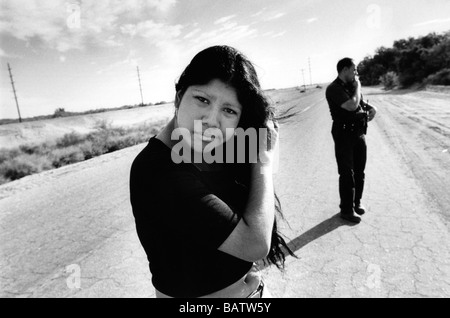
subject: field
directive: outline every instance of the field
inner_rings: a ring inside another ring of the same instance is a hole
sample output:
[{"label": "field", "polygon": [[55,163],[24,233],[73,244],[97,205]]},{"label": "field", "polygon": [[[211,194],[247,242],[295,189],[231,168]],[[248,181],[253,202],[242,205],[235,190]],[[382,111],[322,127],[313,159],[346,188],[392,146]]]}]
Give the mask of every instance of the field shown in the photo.
[{"label": "field", "polygon": [[134,109],[119,110],[100,113],[34,121],[28,121],[20,123],[0,125],[0,133],[2,144],[0,151],[0,184],[19,179],[25,176],[60,167],[82,161],[121,149],[139,144],[148,140],[149,136],[158,132],[173,112],[173,103],[162,106],[145,107]]},{"label": "field", "polygon": [[167,105],[150,106],[123,110],[111,111],[86,115],[74,116],[19,123],[0,125],[0,148],[10,148],[17,147],[24,144],[35,144],[52,141],[71,133],[86,134],[95,131],[99,125],[107,125],[113,127],[129,128],[133,126],[137,126],[165,120],[173,113],[173,104],[165,104]]}]

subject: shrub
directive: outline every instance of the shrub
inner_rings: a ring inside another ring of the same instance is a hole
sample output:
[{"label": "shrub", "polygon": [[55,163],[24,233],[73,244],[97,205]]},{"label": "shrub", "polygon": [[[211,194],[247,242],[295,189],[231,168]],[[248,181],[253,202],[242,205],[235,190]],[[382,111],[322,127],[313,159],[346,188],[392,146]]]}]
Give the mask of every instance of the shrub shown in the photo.
[{"label": "shrub", "polygon": [[0,174],[6,179],[14,180],[19,179],[25,176],[40,172],[51,168],[51,164],[47,158],[37,155],[22,154],[16,157],[11,160],[4,162],[0,165]]},{"label": "shrub", "polygon": [[54,111],[53,118],[62,117],[66,115],[66,112],[64,108],[58,108]]},{"label": "shrub", "polygon": [[399,84],[399,80],[398,75],[394,72],[390,71],[380,77],[380,81],[383,85],[385,89],[389,90],[394,88],[398,86]]},{"label": "shrub", "polygon": [[111,122],[110,122],[105,119],[99,119],[101,120],[97,120],[94,125],[94,129],[97,131],[104,131],[111,130],[112,128],[112,126]]},{"label": "shrub", "polygon": [[82,161],[86,158],[85,157],[83,153],[80,149],[81,148],[74,146],[73,146],[61,149],[56,149],[50,153],[52,165],[57,168],[66,165]]},{"label": "shrub", "polygon": [[12,179],[7,178],[0,174],[0,185],[3,184],[7,183],[13,180],[10,180]]},{"label": "shrub", "polygon": [[445,68],[447,69],[443,69],[438,72],[427,77],[425,81],[425,84],[434,85],[450,85],[450,68]]},{"label": "shrub", "polygon": [[71,133],[66,134],[61,138],[59,138],[56,142],[56,146],[59,148],[63,148],[73,146],[83,142],[85,139],[85,137],[84,137],[79,134],[75,132],[73,132]]},{"label": "shrub", "polygon": [[28,175],[78,162],[131,146],[148,141],[150,135],[156,135],[165,124],[165,121],[133,127],[128,129],[118,128],[112,128],[110,124],[106,121],[99,121],[96,127],[96,131],[87,135],[80,135],[76,133],[67,134],[53,143],[31,144],[23,145],[17,148],[11,149],[0,149],[0,184],[21,178]]},{"label": "shrub", "polygon": [[83,142],[85,143],[80,144],[80,150],[83,154],[85,160],[86,160],[90,159],[99,155],[101,155],[102,154],[94,149],[92,142],[88,141]]},{"label": "shrub", "polygon": [[12,149],[0,149],[0,164],[6,161],[11,160],[16,157],[21,153],[19,149],[18,148],[14,148]]},{"label": "shrub", "polygon": [[30,154],[40,154],[42,155],[47,154],[51,145],[50,145],[46,143],[41,143],[43,144],[27,144],[21,145],[19,146],[19,150],[21,153]]}]

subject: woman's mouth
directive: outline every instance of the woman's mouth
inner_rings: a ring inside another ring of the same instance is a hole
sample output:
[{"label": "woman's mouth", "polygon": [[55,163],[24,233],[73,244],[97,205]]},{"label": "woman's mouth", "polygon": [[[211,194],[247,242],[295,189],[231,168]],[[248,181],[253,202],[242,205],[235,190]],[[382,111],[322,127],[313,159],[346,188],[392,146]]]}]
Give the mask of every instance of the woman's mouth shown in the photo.
[{"label": "woman's mouth", "polygon": [[213,135],[208,135],[199,133],[195,135],[204,142],[212,142],[215,138],[215,136]]}]

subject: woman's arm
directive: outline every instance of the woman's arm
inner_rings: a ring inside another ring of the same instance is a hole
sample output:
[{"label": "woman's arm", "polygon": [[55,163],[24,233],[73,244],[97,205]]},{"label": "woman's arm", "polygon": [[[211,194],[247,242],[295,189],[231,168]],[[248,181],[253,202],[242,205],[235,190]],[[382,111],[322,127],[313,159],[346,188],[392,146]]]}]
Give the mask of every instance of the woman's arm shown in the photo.
[{"label": "woman's arm", "polygon": [[222,251],[247,261],[253,262],[265,258],[270,250],[272,230],[275,216],[274,188],[273,183],[273,167],[275,150],[278,139],[278,132],[273,122],[268,123],[268,134],[271,140],[269,148],[267,139],[261,145],[259,155],[259,159],[257,163],[252,164],[250,190],[248,203],[241,219],[233,231],[218,249]]}]

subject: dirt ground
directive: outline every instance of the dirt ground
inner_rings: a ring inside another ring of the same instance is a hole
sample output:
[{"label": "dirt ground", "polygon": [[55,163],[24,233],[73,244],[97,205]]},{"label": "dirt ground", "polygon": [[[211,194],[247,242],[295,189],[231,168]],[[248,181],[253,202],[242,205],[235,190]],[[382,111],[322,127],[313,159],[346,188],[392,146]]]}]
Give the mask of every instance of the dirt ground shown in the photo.
[{"label": "dirt ground", "polygon": [[416,178],[423,186],[435,202],[440,206],[446,220],[450,223],[450,95],[450,91],[440,88],[438,92],[422,90],[418,91],[401,90],[397,91],[385,91],[373,89],[366,89],[365,99],[378,106],[380,113],[377,119],[378,124],[389,141],[392,150],[400,155],[404,164],[409,166]]}]

